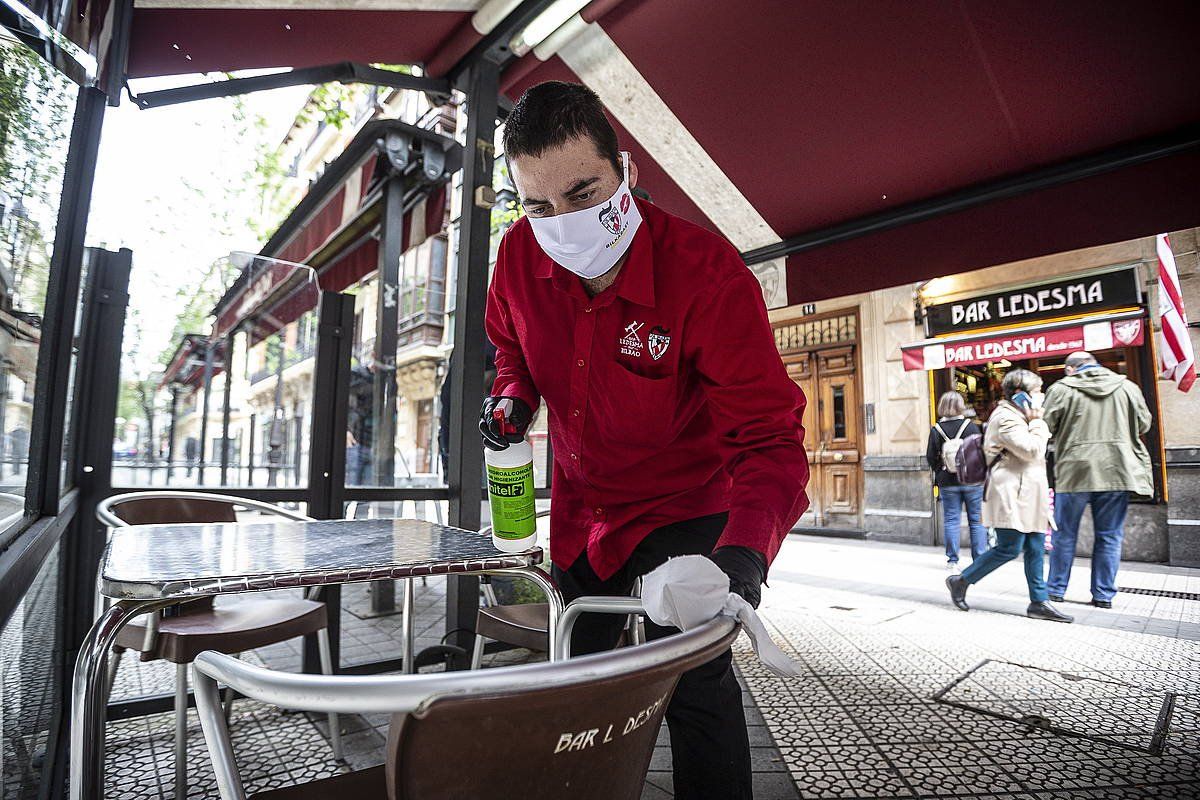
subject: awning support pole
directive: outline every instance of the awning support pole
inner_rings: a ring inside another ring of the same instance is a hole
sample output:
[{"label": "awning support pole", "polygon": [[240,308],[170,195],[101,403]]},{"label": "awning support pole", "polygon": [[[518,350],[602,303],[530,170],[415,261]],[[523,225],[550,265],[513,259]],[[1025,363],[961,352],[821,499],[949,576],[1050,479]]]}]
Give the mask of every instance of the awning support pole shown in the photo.
[{"label": "awning support pole", "polygon": [[223,393],[222,424],[222,436],[220,452],[220,486],[226,486],[230,484],[228,479],[232,389],[232,359],[234,338],[238,329],[235,328],[225,339],[224,353],[226,354],[225,363]]},{"label": "awning support pole", "polygon": [[207,455],[207,443],[208,419],[210,408],[211,385],[214,367],[213,360],[213,353],[215,345],[214,341],[207,341],[205,347],[205,354],[203,378],[203,388],[204,392],[202,404],[202,414],[200,424],[200,435],[197,485],[205,486],[205,466]]},{"label": "awning support pole", "polygon": [[171,395],[170,408],[170,417],[168,433],[168,447],[166,473],[166,485],[170,486],[173,480],[174,470],[174,464],[176,456],[176,429],[178,413],[178,404],[180,389],[179,385],[172,385],[170,391]]},{"label": "awning support pole", "polygon": [[[371,450],[371,481],[375,486],[393,486],[395,482],[396,440],[398,404],[396,367],[397,361],[400,290],[400,263],[404,253],[403,241],[405,180],[403,175],[394,175],[388,179],[384,188],[379,250],[375,333],[372,412],[374,420],[373,441],[368,443]],[[374,581],[370,586],[370,608],[373,614],[389,613],[395,610],[395,581]]]},{"label": "awning support pole", "polygon": [[[468,81],[466,143],[462,187],[462,210],[458,241],[456,298],[453,325],[453,350],[450,361],[450,435],[448,469],[450,525],[477,531],[481,524],[483,453],[477,430],[478,411],[484,399],[485,344],[484,313],[487,292],[492,203],[476,204],[477,188],[492,188],[495,153],[494,142],[499,73],[498,65],[487,58],[473,63]],[[446,628],[450,643],[471,652],[478,609],[478,578],[452,575],[447,580]],[[455,662],[454,668],[467,668],[467,658]]]}]

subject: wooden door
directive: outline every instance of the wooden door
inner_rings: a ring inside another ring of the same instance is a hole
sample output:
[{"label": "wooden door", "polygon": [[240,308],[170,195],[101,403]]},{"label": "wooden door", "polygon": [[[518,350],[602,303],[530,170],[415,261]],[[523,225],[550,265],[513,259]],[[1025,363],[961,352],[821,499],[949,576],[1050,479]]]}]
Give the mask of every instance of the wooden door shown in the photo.
[{"label": "wooden door", "polygon": [[859,395],[855,346],[848,345],[792,355],[785,359],[789,375],[803,390],[809,402],[805,415],[806,449],[810,465],[810,523],[823,527],[861,528],[862,445],[861,436],[861,403]]},{"label": "wooden door", "polygon": [[821,505],[821,473],[816,464],[819,422],[815,419],[818,415],[818,398],[816,372],[816,359],[814,353],[801,353],[785,358],[785,365],[790,378],[799,385],[807,400],[807,405],[804,416],[806,454],[810,467],[810,474],[807,492],[809,499],[809,509],[801,520],[801,525],[821,525],[820,509]]},{"label": "wooden door", "polygon": [[822,524],[835,527],[858,527],[860,522],[861,451],[860,432],[861,404],[859,400],[854,348],[850,346],[817,352],[819,435],[816,457],[821,473],[821,500]]}]

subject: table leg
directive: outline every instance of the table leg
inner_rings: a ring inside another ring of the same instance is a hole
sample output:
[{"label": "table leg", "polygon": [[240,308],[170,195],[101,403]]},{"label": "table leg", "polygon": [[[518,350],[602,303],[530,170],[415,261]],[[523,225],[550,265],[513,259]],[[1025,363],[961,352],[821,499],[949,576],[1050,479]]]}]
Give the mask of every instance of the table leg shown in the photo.
[{"label": "table leg", "polygon": [[173,602],[154,601],[137,603],[125,601],[110,606],[95,622],[81,645],[74,672],[72,694],[69,792],[71,800],[102,800],[104,789],[104,740],[107,697],[104,690],[106,682],[106,659],[120,629],[137,615],[169,605]]},{"label": "table leg", "polygon": [[402,666],[402,671],[406,674],[412,674],[414,670],[415,627],[414,612],[414,578],[403,579],[402,620],[402,629],[404,648]]}]

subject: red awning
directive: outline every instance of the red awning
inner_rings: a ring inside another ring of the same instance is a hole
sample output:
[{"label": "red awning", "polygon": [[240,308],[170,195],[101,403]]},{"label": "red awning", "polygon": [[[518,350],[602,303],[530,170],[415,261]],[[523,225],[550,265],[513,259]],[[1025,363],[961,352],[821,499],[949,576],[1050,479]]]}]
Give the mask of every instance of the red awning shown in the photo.
[{"label": "red awning", "polygon": [[[1155,2],[1046,3],[1029,0],[937,0],[916,4],[695,0],[594,0],[583,14],[508,68],[500,84],[512,99],[532,83],[548,79],[582,80],[600,93],[656,204],[724,234],[744,253],[792,240],[806,248],[787,254],[786,300],[800,302],[865,291],[984,266],[1143,236],[1200,224],[1200,59],[1195,56],[1194,32],[1200,29],[1200,4],[1187,0]],[[233,9],[239,0],[189,0],[198,9],[137,7],[129,70],[133,75],[348,61],[424,61],[439,76],[481,39],[470,12],[482,2],[439,0],[413,4],[447,11],[296,11],[317,1],[295,0],[289,9]],[[965,192],[974,198],[932,218],[899,218],[898,210]],[[1156,136],[1184,144],[1153,159],[1114,160],[1112,149],[1129,144],[1142,153]],[[1048,169],[1095,155],[1103,167],[1062,180],[1044,179]],[[1030,177],[1018,194],[984,198],[977,190],[994,182]]]},{"label": "red awning", "polygon": [[[213,338],[223,337],[248,318],[255,321],[250,340],[255,342],[317,307],[319,290],[341,292],[378,268],[377,231],[382,224],[401,225],[401,252],[405,252],[443,229],[449,195],[445,183],[425,188],[401,219],[382,220],[382,199],[373,178],[378,157],[374,141],[394,122],[378,120],[359,132],[341,155],[330,164],[259,254],[241,273],[214,310]],[[298,265],[311,266],[315,272],[315,283],[309,278]]]},{"label": "red awning", "polygon": [[934,370],[1008,360],[1024,360],[1033,358],[1062,357],[1081,350],[1098,351],[1127,346],[1138,346],[1144,343],[1145,327],[1144,312],[1139,311],[1113,315],[1101,316],[1048,325],[1022,327],[1003,331],[927,340],[902,346],[903,365],[906,371]]},{"label": "red awning", "polygon": [[[201,334],[186,334],[173,355],[159,382],[159,386],[167,386],[172,384],[183,385],[199,388],[203,383],[203,373],[209,337]],[[223,366],[223,352],[219,343],[213,353],[214,373],[218,372]]]}]

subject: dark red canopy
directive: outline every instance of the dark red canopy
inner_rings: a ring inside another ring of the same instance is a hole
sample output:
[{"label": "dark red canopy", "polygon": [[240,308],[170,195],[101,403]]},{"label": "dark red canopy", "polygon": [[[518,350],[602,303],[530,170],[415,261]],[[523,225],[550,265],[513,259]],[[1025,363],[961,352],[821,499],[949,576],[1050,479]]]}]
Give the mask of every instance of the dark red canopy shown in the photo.
[{"label": "dark red canopy", "polygon": [[[582,80],[599,92],[640,168],[642,184],[662,206],[727,235],[743,252],[798,238],[810,243],[787,256],[789,301],[798,302],[862,291],[993,264],[1200,224],[1200,73],[1194,34],[1200,27],[1200,4],[1191,1],[1050,3],[1033,0],[931,0],[919,4],[694,0],[596,0],[550,53],[544,47],[509,65],[501,86],[513,98],[532,83],[548,79]],[[137,7],[129,65],[131,75],[325,63],[342,60],[427,63],[433,75],[444,73],[480,39],[468,0],[433,0],[406,4],[446,11],[233,10],[234,0],[195,0],[196,9]],[[828,229],[895,215],[898,209],[1019,176],[1030,176],[1018,194],[953,206],[957,211],[902,225],[895,220],[816,247]],[[1164,136],[1179,146],[1152,160],[1109,158],[1111,149],[1127,144],[1142,153],[1148,140]],[[1047,169],[1093,155],[1104,168],[1072,175],[1069,181],[1040,180]]]}]

